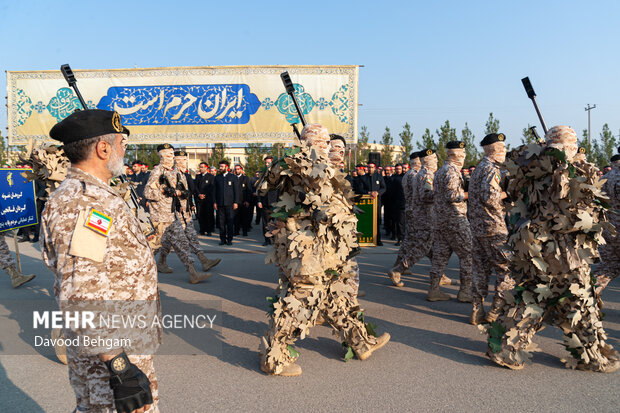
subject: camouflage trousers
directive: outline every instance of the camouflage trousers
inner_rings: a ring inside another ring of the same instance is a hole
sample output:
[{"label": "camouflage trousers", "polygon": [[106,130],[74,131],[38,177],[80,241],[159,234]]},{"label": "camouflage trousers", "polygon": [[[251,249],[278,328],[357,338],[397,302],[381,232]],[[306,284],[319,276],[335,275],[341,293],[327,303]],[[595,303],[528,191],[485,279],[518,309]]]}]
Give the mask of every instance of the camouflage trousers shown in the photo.
[{"label": "camouflage trousers", "polygon": [[171,251],[173,247],[182,263],[187,267],[193,266],[194,262],[194,258],[191,254],[191,247],[181,221],[175,220],[165,228],[161,240],[161,247],[159,250],[160,256],[167,256]]},{"label": "camouflage trousers", "polygon": [[413,211],[405,211],[405,223],[406,229],[404,238],[401,243],[397,256],[396,261],[398,263],[402,263],[408,251],[414,246],[413,239],[415,232],[414,224]]},{"label": "camouflage trousers", "polygon": [[200,247],[200,242],[192,221],[191,217],[184,229],[185,234],[188,240],[190,249],[193,254],[197,254],[202,251]]},{"label": "camouflage trousers", "polygon": [[8,267],[15,266],[15,260],[11,254],[7,243],[5,239],[4,235],[0,235],[0,265],[3,269],[7,269]]},{"label": "camouflage trousers", "polygon": [[[86,356],[78,354],[73,346],[66,346],[69,378],[76,397],[76,412],[100,413],[107,412],[115,412],[113,394],[109,384],[109,371],[106,365],[96,356]],[[153,365],[153,355],[128,355],[130,361],[138,367],[149,378],[153,401],[151,408],[145,412],[152,413],[158,412],[158,383]]]},{"label": "camouflage trousers", "polygon": [[[600,294],[605,287],[613,280],[618,277],[620,270],[620,235],[618,234],[614,237],[606,231],[603,234],[606,244],[599,246],[598,250],[601,261],[595,271],[595,275],[597,276],[598,293]],[[620,232],[620,227],[615,230]]]},{"label": "camouflage trousers", "polygon": [[353,290],[353,296],[357,297],[360,281],[359,274],[360,276],[359,267],[355,258],[354,258],[349,261],[351,274],[347,281]]},{"label": "camouflage trousers", "polygon": [[512,279],[509,267],[510,263],[509,258],[503,248],[508,237],[504,235],[494,235],[496,236],[481,237],[473,236],[473,285],[472,289],[473,297],[482,301],[487,297],[489,280],[492,271],[494,270],[496,275],[495,290],[497,295],[501,297],[504,291],[508,291],[514,288],[514,280]]},{"label": "camouflage trousers", "polygon": [[[413,232],[410,238],[406,237],[402,243],[396,260],[394,266],[402,271],[413,266],[424,257],[428,257],[432,260],[433,233],[431,228],[425,229],[416,228]],[[403,257],[399,259],[400,253],[403,250]]]},{"label": "camouflage trousers", "polygon": [[439,226],[434,229],[433,236],[433,253],[432,253],[430,277],[431,281],[440,279],[446,267],[453,252],[458,256],[460,268],[460,282],[461,286],[471,286],[472,280],[472,237],[470,227],[467,218],[463,217],[455,222],[450,222],[451,226]]},{"label": "camouflage trousers", "polygon": [[521,366],[530,356],[527,350],[536,332],[546,323],[560,327],[565,335],[565,346],[573,358],[566,361],[567,367],[578,367],[589,370],[599,371],[618,359],[617,352],[607,343],[607,336],[602,326],[600,308],[594,296],[591,284],[589,267],[585,266],[572,273],[553,278],[546,282],[537,277],[525,283],[520,283],[516,289],[504,292],[504,303],[497,321],[492,324],[489,332],[489,355],[508,365]]},{"label": "camouflage trousers", "polygon": [[324,279],[324,283],[318,284],[290,283],[284,282],[278,300],[273,303],[274,310],[269,319],[270,328],[265,334],[261,341],[260,356],[262,365],[264,370],[274,374],[279,374],[285,366],[295,362],[298,354],[292,347],[297,338],[305,338],[320,316],[334,329],[334,333],[357,353],[364,353],[376,344],[376,339],[367,333],[365,324],[359,316],[361,310],[352,289],[347,280],[337,278],[333,279],[326,276],[318,276]]}]

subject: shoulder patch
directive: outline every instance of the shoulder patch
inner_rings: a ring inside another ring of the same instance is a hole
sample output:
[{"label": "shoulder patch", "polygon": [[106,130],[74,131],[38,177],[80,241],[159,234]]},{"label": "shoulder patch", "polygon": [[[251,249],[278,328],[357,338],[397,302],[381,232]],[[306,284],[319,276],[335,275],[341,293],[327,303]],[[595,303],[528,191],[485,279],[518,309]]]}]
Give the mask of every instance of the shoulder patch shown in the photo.
[{"label": "shoulder patch", "polygon": [[112,218],[94,209],[92,209],[84,225],[95,232],[107,237],[111,227],[112,222]]}]

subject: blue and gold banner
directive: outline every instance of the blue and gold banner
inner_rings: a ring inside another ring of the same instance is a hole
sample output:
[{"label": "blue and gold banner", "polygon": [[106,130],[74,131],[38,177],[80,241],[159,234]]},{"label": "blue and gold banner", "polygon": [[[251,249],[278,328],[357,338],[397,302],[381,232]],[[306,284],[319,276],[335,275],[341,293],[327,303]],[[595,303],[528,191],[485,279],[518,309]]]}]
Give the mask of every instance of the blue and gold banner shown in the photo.
[{"label": "blue and gold banner", "polygon": [[38,224],[34,181],[29,182],[20,174],[25,171],[33,171],[30,169],[3,169],[0,169],[0,232],[31,225]]},{"label": "blue and gold banner", "polygon": [[[290,124],[299,122],[292,100],[285,92],[280,76],[281,72],[288,71],[295,87],[297,99],[307,123],[322,123],[333,133],[340,134],[352,143],[357,141],[358,77],[358,66],[245,66],[241,67],[208,67],[98,70],[74,70],[79,88],[89,107],[117,111],[131,132],[130,143],[217,143],[294,142],[294,136]],[[50,141],[48,134],[52,126],[82,106],[59,70],[55,71],[7,72],[9,144],[25,144],[30,139]]]}]

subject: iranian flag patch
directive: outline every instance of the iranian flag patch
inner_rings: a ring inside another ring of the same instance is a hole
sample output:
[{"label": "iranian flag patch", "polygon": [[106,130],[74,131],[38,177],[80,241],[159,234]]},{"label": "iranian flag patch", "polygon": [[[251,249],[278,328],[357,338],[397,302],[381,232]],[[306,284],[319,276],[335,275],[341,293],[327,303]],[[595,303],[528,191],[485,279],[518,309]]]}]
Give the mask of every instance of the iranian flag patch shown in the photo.
[{"label": "iranian flag patch", "polygon": [[111,226],[112,219],[106,215],[96,210],[92,209],[90,214],[85,224],[85,226],[102,235],[107,236]]}]

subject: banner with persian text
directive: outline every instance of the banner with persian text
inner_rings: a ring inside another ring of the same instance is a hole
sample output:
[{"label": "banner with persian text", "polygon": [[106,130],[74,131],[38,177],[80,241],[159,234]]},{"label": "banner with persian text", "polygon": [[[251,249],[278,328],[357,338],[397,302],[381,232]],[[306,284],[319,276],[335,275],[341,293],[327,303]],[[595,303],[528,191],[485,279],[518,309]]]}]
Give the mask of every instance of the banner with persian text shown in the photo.
[{"label": "banner with persian text", "polygon": [[[290,124],[300,122],[292,101],[286,93],[280,77],[281,72],[288,71],[295,87],[297,99],[307,123],[322,123],[329,131],[343,136],[351,143],[357,142],[358,86],[358,66],[245,66],[241,67],[196,67],[96,70],[73,70],[81,93],[89,107],[117,111],[121,116],[122,122],[131,132],[129,143],[259,143],[294,143],[294,136]],[[48,134],[53,125],[82,107],[74,92],[67,84],[60,70],[48,71],[7,71],[9,144],[24,145],[30,139],[51,141]]]}]

